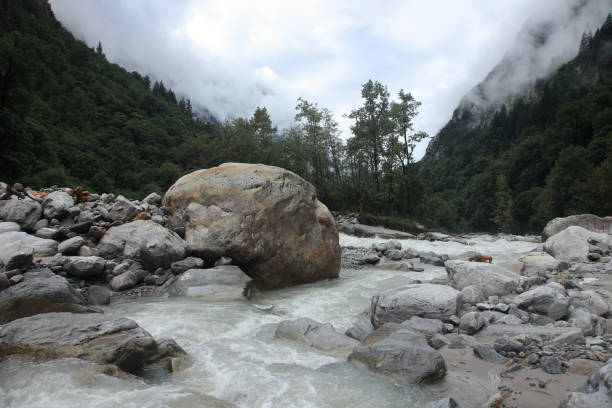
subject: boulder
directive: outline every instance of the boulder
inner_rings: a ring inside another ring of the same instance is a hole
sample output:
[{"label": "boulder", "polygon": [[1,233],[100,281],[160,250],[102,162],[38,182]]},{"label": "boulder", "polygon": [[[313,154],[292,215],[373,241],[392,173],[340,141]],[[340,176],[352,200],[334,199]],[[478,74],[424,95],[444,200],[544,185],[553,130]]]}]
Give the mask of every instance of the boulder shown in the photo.
[{"label": "boulder", "polygon": [[568,315],[569,299],[559,290],[550,286],[540,286],[525,292],[515,297],[514,302],[519,308],[530,312],[545,315],[554,320],[559,320]]},{"label": "boulder", "polygon": [[21,227],[15,222],[10,222],[6,221],[8,222],[0,222],[0,234],[2,233],[14,231],[21,231]]},{"label": "boulder", "polygon": [[132,288],[142,281],[144,278],[134,271],[129,271],[129,270],[125,272],[112,278],[109,283],[109,287],[114,291],[120,292],[121,291],[127,290]]},{"label": "boulder", "polygon": [[441,379],[446,373],[446,365],[440,353],[430,347],[423,336],[409,329],[390,330],[384,326],[375,331],[364,340],[363,344],[357,346],[349,356],[348,361],[366,366],[373,371],[390,377],[395,380],[414,383],[429,382]]},{"label": "boulder", "polygon": [[181,218],[185,224],[185,239],[193,252],[203,257],[216,259],[222,256],[229,256],[251,276],[259,287],[274,288],[338,277],[340,266],[340,251],[338,230],[334,219],[327,207],[317,200],[315,187],[292,172],[277,167],[255,164],[226,163],[218,167],[197,171],[182,177],[167,191],[163,203],[173,215]]},{"label": "boulder", "polygon": [[85,257],[79,256],[73,256],[71,257],[67,257],[64,264],[64,268],[70,275],[78,277],[90,277],[97,276],[103,273],[106,265],[106,260],[102,258],[94,256]]},{"label": "boulder", "polygon": [[599,316],[606,316],[609,312],[609,305],[603,297],[593,290],[587,290],[583,291],[570,291],[569,301],[572,307],[578,309],[583,309]]},{"label": "boulder", "polygon": [[0,253],[4,253],[4,256],[11,256],[11,254],[24,250],[31,250],[35,257],[42,257],[56,255],[58,244],[55,240],[38,238],[23,232],[12,231],[0,234]]},{"label": "boulder", "polygon": [[498,353],[492,345],[488,344],[476,344],[473,349],[474,355],[478,358],[491,363],[498,364],[505,364],[508,359],[502,355]]},{"label": "boulder", "polygon": [[80,236],[76,236],[66,240],[62,242],[58,245],[58,251],[64,255],[71,255],[77,253],[81,247],[81,246],[85,244],[85,240]]},{"label": "boulder", "polygon": [[354,339],[360,342],[364,340],[374,329],[369,319],[362,319],[359,321],[345,332],[345,335]]},{"label": "boulder", "polygon": [[328,323],[324,324],[308,318],[299,318],[294,320],[288,320],[280,322],[275,332],[275,338],[282,338],[301,342],[315,348],[329,352],[346,355],[354,349],[360,343],[354,339],[342,334],[336,332],[332,325]]},{"label": "boulder", "polygon": [[428,335],[439,333],[439,334],[443,334],[447,332],[447,326],[438,319],[432,319],[422,318],[418,316],[413,316],[408,320],[404,321],[401,326],[412,330],[416,332],[421,333]]},{"label": "boulder", "polygon": [[156,206],[160,206],[162,201],[162,197],[158,194],[154,192],[152,192],[143,199],[143,202],[147,203],[147,204]]},{"label": "boulder", "polygon": [[600,217],[590,214],[581,214],[579,215],[571,215],[573,216],[555,218],[547,223],[541,235],[542,239],[544,242],[549,238],[571,226],[578,226],[593,232],[610,232],[612,223],[612,217]]},{"label": "boulder", "polygon": [[448,321],[452,315],[456,315],[461,306],[462,300],[460,292],[448,286],[429,284],[413,284],[392,289],[376,295],[371,300],[371,319],[373,326],[377,328],[388,322],[400,323],[414,316]]},{"label": "boulder", "polygon": [[173,273],[177,275],[186,271],[190,269],[196,269],[204,267],[204,262],[202,259],[195,257],[187,257],[185,259],[173,262],[170,268]]},{"label": "boulder", "polygon": [[111,220],[115,221],[124,222],[128,222],[132,220],[139,212],[138,207],[134,205],[131,201],[120,195],[116,199],[109,211],[108,215]]},{"label": "boulder", "polygon": [[171,295],[211,300],[225,300],[250,298],[252,285],[252,279],[241,270],[238,266],[230,265],[224,265],[206,269],[190,269],[179,276],[170,292]]},{"label": "boulder", "polygon": [[583,262],[587,261],[590,248],[588,241],[592,240],[603,243],[607,245],[612,245],[612,236],[606,233],[601,233],[591,232],[579,226],[571,226],[548,238],[544,244],[544,250],[555,258],[560,261],[577,262]]},{"label": "boulder", "polygon": [[16,354],[45,359],[68,358],[78,358],[101,364],[112,364],[131,374],[140,375],[147,371],[150,366],[171,367],[173,358],[184,358],[187,354],[177,345],[160,347],[153,337],[132,320],[118,316],[99,314],[47,313],[43,315],[38,315],[15,320],[3,326],[0,330],[0,357]]},{"label": "boulder", "polygon": [[17,269],[23,271],[27,270],[32,265],[33,259],[33,249],[25,247],[19,242],[14,242],[12,243],[8,243],[0,246],[0,265],[3,264],[6,271]]},{"label": "boulder", "polygon": [[585,336],[600,336],[606,333],[606,322],[603,318],[582,309],[576,309],[571,312],[568,319],[568,323],[572,326],[582,329]]},{"label": "boulder", "polygon": [[479,312],[472,311],[464,314],[461,318],[461,321],[459,327],[459,332],[467,333],[467,334],[471,335],[475,333],[481,329],[485,324],[485,320]]},{"label": "boulder", "polygon": [[159,268],[169,268],[172,262],[183,259],[187,254],[188,248],[186,243],[177,234],[150,220],[140,220],[110,228],[99,242],[97,247],[102,257],[109,258],[125,257],[139,261],[145,269],[152,272]]},{"label": "boulder", "polygon": [[24,273],[24,281],[0,292],[0,324],[4,324],[13,320],[42,313],[59,312],[66,312],[85,313],[94,311],[86,306],[86,302],[82,295],[73,288],[66,279],[54,274],[48,270]]},{"label": "boulder", "polygon": [[590,376],[585,385],[573,392],[569,392],[564,400],[560,403],[560,408],[609,408],[612,404],[612,358],[607,363],[596,372]]},{"label": "boulder", "polygon": [[470,285],[461,289],[461,292],[464,302],[469,304],[474,305],[481,302],[487,298],[484,295],[480,286]]},{"label": "boulder", "polygon": [[88,290],[87,295],[87,300],[90,305],[106,305],[110,304],[110,293],[108,289],[102,286],[95,285],[91,285]]},{"label": "boulder", "polygon": [[69,209],[75,205],[74,200],[68,193],[61,191],[54,191],[45,197],[42,204],[44,216],[48,219],[52,219],[54,218],[60,220],[64,218],[69,215]]},{"label": "boulder", "polygon": [[556,271],[559,269],[559,262],[555,258],[544,252],[532,252],[520,257],[519,261],[521,265],[520,274],[524,276],[530,276],[537,275],[541,273]]},{"label": "boulder", "polygon": [[37,202],[28,198],[20,200],[16,199],[0,200],[0,219],[1,219],[19,224],[22,229],[28,231],[32,231],[34,226],[39,220],[41,218],[42,210],[41,205]]},{"label": "boulder", "polygon": [[521,280],[521,276],[499,266],[493,264],[455,260],[451,260],[444,263],[447,274],[449,285],[459,290],[472,285],[480,288],[485,298],[493,295],[502,296],[512,293],[519,284]]}]

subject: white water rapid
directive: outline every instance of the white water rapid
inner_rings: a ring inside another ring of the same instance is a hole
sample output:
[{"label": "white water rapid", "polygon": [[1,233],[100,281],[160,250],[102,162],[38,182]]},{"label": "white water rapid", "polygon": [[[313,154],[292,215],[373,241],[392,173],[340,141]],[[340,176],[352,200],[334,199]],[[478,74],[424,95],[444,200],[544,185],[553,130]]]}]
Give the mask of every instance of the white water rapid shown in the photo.
[{"label": "white water rapid", "polygon": [[[113,313],[133,319],[157,338],[172,337],[194,358],[194,365],[160,384],[149,384],[139,380],[123,380],[91,371],[90,364],[73,358],[38,363],[9,358],[0,363],[0,407],[15,408],[66,408],[171,407],[182,408],[235,406],[252,408],[259,407],[405,407],[422,406],[434,397],[419,385],[401,385],[346,364],[346,356],[333,356],[291,341],[273,339],[275,324],[283,320],[304,317],[331,323],[340,333],[352,326],[369,307],[372,294],[401,285],[408,278],[426,280],[445,276],[444,268],[418,264],[426,270],[422,273],[366,269],[356,270],[342,269],[339,279],[255,294],[250,301],[215,303],[184,299],[146,299],[114,304],[106,308],[106,313]],[[536,247],[534,243],[493,239],[484,235],[468,239],[475,244],[468,246],[459,243],[400,240],[402,247],[455,255],[467,251],[479,251],[493,256],[495,262],[508,261]],[[341,234],[341,245],[364,246],[387,240],[375,238],[356,238]]]}]

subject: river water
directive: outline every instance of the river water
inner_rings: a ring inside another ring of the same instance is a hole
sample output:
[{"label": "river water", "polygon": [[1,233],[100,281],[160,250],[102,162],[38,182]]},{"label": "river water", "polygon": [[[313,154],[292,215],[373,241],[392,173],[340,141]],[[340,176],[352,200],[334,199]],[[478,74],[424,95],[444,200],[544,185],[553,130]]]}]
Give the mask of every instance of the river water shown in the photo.
[{"label": "river water", "polygon": [[[401,285],[409,279],[427,280],[445,276],[444,268],[427,265],[417,265],[425,268],[424,272],[385,271],[376,269],[342,270],[339,279],[260,293],[255,293],[250,301],[206,302],[188,299],[149,299],[113,304],[105,311],[133,319],[157,338],[172,337],[194,358],[194,365],[160,384],[150,384],[137,380],[123,380],[93,372],[88,363],[75,359],[67,359],[38,363],[9,358],[0,364],[0,407],[39,407],[43,408],[94,407],[175,407],[180,408],[229,406],[222,402],[226,400],[239,407],[414,407],[436,398],[418,385],[396,383],[346,364],[346,356],[330,355],[287,340],[273,339],[275,324],[283,320],[305,317],[332,324],[340,333],[350,327],[368,310],[372,294]],[[537,244],[527,242],[499,240],[483,235],[470,238],[470,246],[454,242],[432,242],[412,240],[400,240],[403,249],[409,248],[453,255],[472,250],[492,255],[495,262],[512,261],[520,254],[532,250]],[[340,234],[341,245],[366,246],[386,240],[376,238],[358,238]]]}]

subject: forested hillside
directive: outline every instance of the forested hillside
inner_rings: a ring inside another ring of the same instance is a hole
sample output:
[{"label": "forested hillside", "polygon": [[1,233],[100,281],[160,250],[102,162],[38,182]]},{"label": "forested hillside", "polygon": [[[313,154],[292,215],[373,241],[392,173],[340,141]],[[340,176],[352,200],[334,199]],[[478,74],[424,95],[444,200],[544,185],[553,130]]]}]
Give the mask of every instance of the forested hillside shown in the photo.
[{"label": "forested hillside", "polygon": [[472,123],[477,122],[469,112],[458,108],[453,117],[432,142],[425,157],[420,164],[421,172],[429,188],[429,217],[433,224],[455,230],[498,230],[510,232],[538,232],[546,221],[554,217],[580,213],[593,213],[604,216],[612,213],[612,73],[612,19],[609,14],[602,27],[593,34],[584,34],[578,57],[560,68],[550,79],[538,81],[535,85],[536,97],[519,98],[503,107],[476,127]]}]

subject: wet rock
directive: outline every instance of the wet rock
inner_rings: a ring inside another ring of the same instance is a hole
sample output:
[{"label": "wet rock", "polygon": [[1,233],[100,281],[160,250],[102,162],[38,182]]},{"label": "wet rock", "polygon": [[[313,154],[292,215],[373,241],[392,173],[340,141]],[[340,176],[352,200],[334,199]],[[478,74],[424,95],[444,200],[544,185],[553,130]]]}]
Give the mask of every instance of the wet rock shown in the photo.
[{"label": "wet rock", "polygon": [[225,265],[207,269],[192,269],[188,270],[178,277],[170,293],[175,296],[183,296],[202,299],[213,300],[228,300],[235,299],[250,298],[253,280],[241,270],[238,266],[230,265]]},{"label": "wet rock", "polygon": [[360,321],[346,331],[344,334],[360,342],[364,340],[374,329],[373,325],[371,324],[370,320],[366,319],[361,319]]},{"label": "wet rock", "polygon": [[514,302],[521,309],[534,313],[545,315],[554,320],[563,318],[568,315],[569,299],[561,291],[556,288],[548,286],[541,286],[525,292],[515,297]]},{"label": "wet rock", "polygon": [[64,255],[72,255],[78,252],[82,245],[84,245],[85,241],[82,237],[78,236],[69,239],[62,242],[58,246],[58,251]]},{"label": "wet rock", "polygon": [[20,200],[16,199],[0,200],[0,219],[11,222],[17,223],[24,231],[32,231],[34,226],[42,216],[42,206],[37,202],[28,198]]},{"label": "wet rock", "polygon": [[301,342],[315,348],[330,352],[345,354],[353,350],[353,348],[359,345],[358,341],[342,334],[336,332],[331,323],[323,324],[308,318],[299,318],[294,320],[287,320],[280,323],[275,332],[275,338],[282,338]]},{"label": "wet rock", "polygon": [[74,206],[74,201],[72,197],[65,192],[61,191],[54,191],[47,195],[44,199],[42,205],[43,207],[44,215],[47,219],[51,219],[55,218],[61,220],[69,215],[68,209]]},{"label": "wet rock", "polygon": [[445,266],[450,285],[456,289],[461,290],[468,286],[476,286],[480,288],[485,297],[493,295],[503,296],[512,293],[518,285],[521,278],[520,276],[503,268],[493,264],[465,261],[454,260],[445,262]]},{"label": "wet rock", "polygon": [[88,290],[87,295],[87,300],[90,305],[106,305],[110,304],[110,293],[107,288],[101,286],[95,285],[91,285]]},{"label": "wet rock", "polygon": [[485,361],[490,362],[496,364],[505,364],[508,359],[497,352],[493,346],[489,344],[479,344],[473,347],[473,351],[475,356]]},{"label": "wet rock", "polygon": [[444,266],[446,261],[450,258],[446,255],[444,255],[436,254],[432,252],[419,252],[419,256],[420,262],[427,264],[430,264],[436,266]]},{"label": "wet rock", "polygon": [[542,356],[539,363],[541,369],[547,373],[552,374],[562,374],[563,370],[562,365],[560,360],[554,357],[550,356]]},{"label": "wet rock", "polygon": [[195,257],[188,257],[179,261],[176,261],[171,264],[170,268],[173,273],[177,275],[182,273],[190,269],[198,269],[204,267],[204,262],[202,259]]},{"label": "wet rock", "polygon": [[93,256],[89,257],[73,256],[67,258],[64,264],[64,268],[70,275],[78,277],[90,277],[97,276],[103,273],[106,265],[106,260],[102,258]]},{"label": "wet rock", "polygon": [[371,317],[373,325],[377,328],[388,322],[400,323],[414,316],[449,321],[450,317],[457,314],[461,306],[462,301],[460,292],[448,286],[427,284],[414,284],[386,291],[373,297],[371,304]]},{"label": "wet rock", "polygon": [[485,324],[485,320],[479,312],[468,312],[461,317],[461,321],[459,327],[459,331],[465,333],[469,334],[473,334],[480,330]]}]

